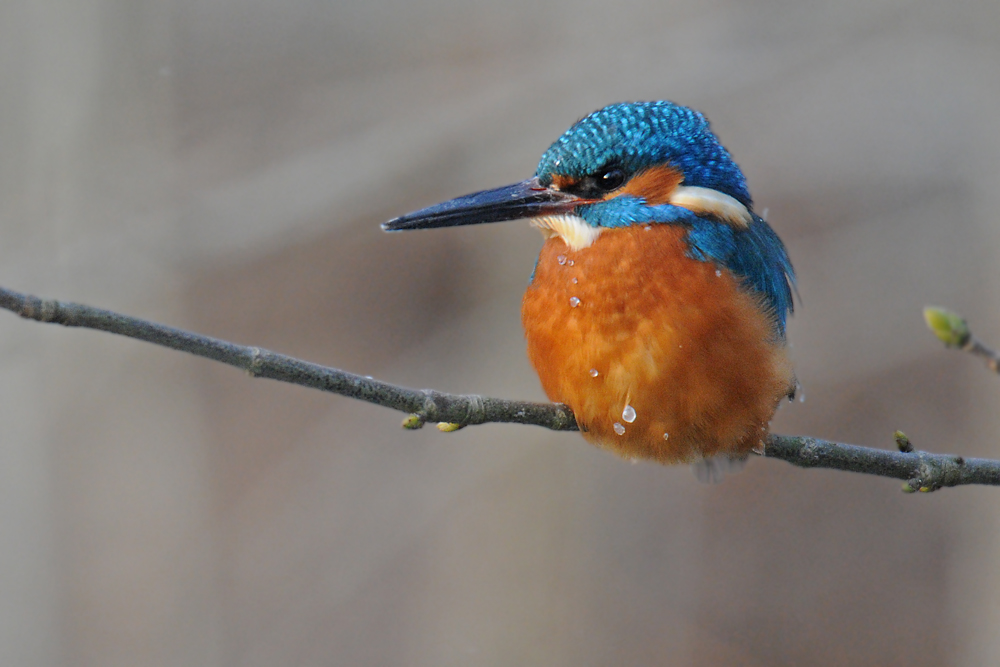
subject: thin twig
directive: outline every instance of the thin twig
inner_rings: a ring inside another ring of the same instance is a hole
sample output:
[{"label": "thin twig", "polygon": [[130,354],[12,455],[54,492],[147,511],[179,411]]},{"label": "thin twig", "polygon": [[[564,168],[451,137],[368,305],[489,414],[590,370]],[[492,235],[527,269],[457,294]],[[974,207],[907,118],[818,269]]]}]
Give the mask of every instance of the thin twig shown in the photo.
[{"label": "thin twig", "polygon": [[987,347],[973,335],[970,335],[969,341],[959,349],[985,360],[987,367],[995,373],[1000,373],[1000,355],[995,351]]},{"label": "thin twig", "polygon": [[[268,378],[323,390],[401,411],[408,414],[402,425],[406,428],[420,428],[426,422],[438,422],[448,430],[483,423],[515,423],[539,426],[558,431],[578,431],[573,412],[565,405],[514,401],[471,395],[455,395],[429,390],[410,389],[254,347],[243,346],[109,311],[75,303],[43,299],[0,288],[0,306],[28,319],[67,326],[90,328],[145,341],[218,361],[247,371],[251,376]],[[918,452],[896,452],[827,441],[809,437],[770,435],[762,456],[783,460],[801,467],[829,468],[906,480],[904,491],[932,491],[942,487],[969,484],[1000,485],[1000,461]]]},{"label": "thin twig", "polygon": [[971,354],[984,360],[988,368],[995,373],[1000,373],[1000,354],[985,345],[973,335],[967,321],[960,315],[947,309],[928,305],[924,310],[924,317],[929,329],[948,347],[954,348]]}]

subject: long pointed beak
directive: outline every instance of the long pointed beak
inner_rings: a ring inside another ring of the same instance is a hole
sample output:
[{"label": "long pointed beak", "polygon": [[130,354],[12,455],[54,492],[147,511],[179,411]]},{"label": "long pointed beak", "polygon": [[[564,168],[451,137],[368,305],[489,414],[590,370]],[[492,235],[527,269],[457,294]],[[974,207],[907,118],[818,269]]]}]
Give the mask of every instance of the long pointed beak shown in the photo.
[{"label": "long pointed beak", "polygon": [[398,231],[497,222],[570,212],[579,204],[588,202],[577,196],[541,186],[536,176],[520,183],[467,195],[398,217],[381,224],[384,231]]}]

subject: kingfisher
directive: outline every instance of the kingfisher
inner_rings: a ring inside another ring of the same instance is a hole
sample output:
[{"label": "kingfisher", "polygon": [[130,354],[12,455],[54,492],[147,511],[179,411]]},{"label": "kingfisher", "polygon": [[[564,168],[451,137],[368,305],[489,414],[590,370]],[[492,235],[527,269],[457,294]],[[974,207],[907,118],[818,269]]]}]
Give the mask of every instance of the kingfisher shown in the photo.
[{"label": "kingfisher", "polygon": [[665,464],[693,463],[711,480],[729,462],[744,462],[751,451],[761,452],[773,416],[782,398],[793,396],[796,383],[786,344],[786,319],[793,310],[794,270],[782,241],[763,218],[755,212],[744,175],[698,111],[667,101],[618,103],[599,109],[575,123],[543,153],[534,176],[520,183],[464,196],[392,219],[382,225],[387,232],[526,219],[545,238],[522,303],[522,317],[528,356],[549,399],[569,405],[586,440],[629,459],[651,459]]}]

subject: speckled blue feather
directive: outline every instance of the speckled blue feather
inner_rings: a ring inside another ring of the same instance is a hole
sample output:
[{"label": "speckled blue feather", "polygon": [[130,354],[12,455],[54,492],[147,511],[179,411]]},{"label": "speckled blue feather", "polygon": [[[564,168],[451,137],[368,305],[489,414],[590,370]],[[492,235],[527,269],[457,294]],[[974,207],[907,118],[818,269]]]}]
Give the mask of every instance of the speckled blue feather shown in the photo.
[{"label": "speckled blue feather", "polygon": [[726,193],[750,208],[751,199],[743,174],[711,131],[707,120],[700,112],[666,101],[615,104],[593,112],[575,124],[553,143],[541,158],[536,173],[543,185],[550,185],[552,173],[579,178],[610,165],[616,165],[633,174],[648,166],[669,164],[683,173],[686,185],[710,188]]},{"label": "speckled blue feather", "polygon": [[[543,185],[550,185],[554,174],[578,179],[611,166],[621,167],[630,176],[652,166],[668,165],[682,173],[684,185],[710,188],[732,196],[752,211],[752,201],[742,172],[712,132],[705,117],[696,111],[666,101],[616,104],[594,112],[574,125],[548,149],[541,159],[536,174]],[[763,219],[753,214],[751,224],[744,228],[699,215],[687,209],[667,204],[649,206],[640,198],[623,194],[603,202],[577,207],[576,213],[593,226],[611,228],[640,224],[679,224],[689,229],[686,239],[691,257],[703,261],[713,261],[742,279],[747,288],[760,294],[773,313],[778,335],[784,337],[787,316],[793,309],[794,272],[783,243]]]}]

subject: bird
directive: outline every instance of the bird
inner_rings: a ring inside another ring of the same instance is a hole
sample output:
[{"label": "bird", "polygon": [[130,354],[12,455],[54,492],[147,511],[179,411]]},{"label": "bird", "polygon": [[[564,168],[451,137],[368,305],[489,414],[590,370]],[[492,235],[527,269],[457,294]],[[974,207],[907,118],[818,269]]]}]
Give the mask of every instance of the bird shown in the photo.
[{"label": "bird", "polygon": [[611,104],[578,120],[543,153],[533,177],[516,184],[466,195],[394,218],[381,226],[389,232],[525,219],[542,234],[543,243],[522,302],[522,318],[528,356],[549,399],[570,407],[586,440],[632,461],[646,459],[666,464],[692,463],[699,478],[713,481],[745,462],[751,452],[762,453],[770,422],[782,399],[793,397],[797,383],[787,349],[786,323],[794,308],[795,273],[783,242],[764,219],[755,212],[745,177],[702,113],[667,100]]}]

